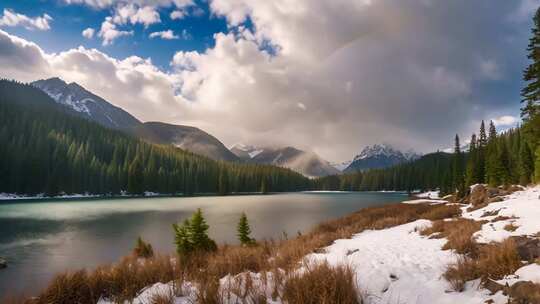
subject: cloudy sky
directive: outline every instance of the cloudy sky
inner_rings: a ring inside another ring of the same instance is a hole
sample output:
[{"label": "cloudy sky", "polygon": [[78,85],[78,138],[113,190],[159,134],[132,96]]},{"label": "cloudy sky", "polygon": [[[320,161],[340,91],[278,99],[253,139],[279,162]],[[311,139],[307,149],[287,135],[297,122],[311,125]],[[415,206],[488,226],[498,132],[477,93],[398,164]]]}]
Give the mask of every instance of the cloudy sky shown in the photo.
[{"label": "cloudy sky", "polygon": [[532,13],[540,4],[540,0],[274,0],[24,0],[3,0],[0,4],[0,77],[28,81],[57,76],[69,82],[74,81],[145,121],[158,121],[197,126],[216,136],[228,146],[235,143],[289,145],[314,151],[330,161],[349,160],[366,145],[384,142],[400,147],[427,152],[452,145],[453,134],[469,137],[483,119],[493,119],[501,130],[519,123],[519,96],[521,72],[527,63],[525,50],[530,30]]}]

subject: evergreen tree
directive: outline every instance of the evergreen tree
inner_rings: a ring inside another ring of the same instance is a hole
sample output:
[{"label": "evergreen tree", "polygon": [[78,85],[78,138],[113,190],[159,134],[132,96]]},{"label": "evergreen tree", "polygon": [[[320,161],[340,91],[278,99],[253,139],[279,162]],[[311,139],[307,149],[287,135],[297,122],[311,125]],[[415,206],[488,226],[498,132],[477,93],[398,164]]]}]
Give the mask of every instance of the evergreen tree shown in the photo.
[{"label": "evergreen tree", "polygon": [[526,104],[522,109],[522,117],[526,120],[531,119],[539,114],[540,106],[539,102],[540,100],[540,8],[538,8],[533,19],[532,37],[529,40],[529,44],[527,49],[528,53],[528,58],[532,61],[528,67],[525,70],[523,74],[523,79],[527,84],[522,90],[521,94],[523,98],[522,102]]},{"label": "evergreen tree", "polygon": [[519,152],[519,183],[522,185],[528,185],[531,181],[532,176],[533,178],[534,166],[534,161],[532,153],[527,143],[522,141]]},{"label": "evergreen tree", "polygon": [[209,237],[207,232],[209,227],[206,222],[202,213],[200,207],[192,216],[190,220],[189,229],[189,234],[190,240],[193,246],[194,250],[209,251],[213,251],[217,249],[215,242],[211,239]]},{"label": "evergreen tree", "polygon": [[458,197],[462,197],[465,195],[465,191],[463,171],[463,159],[460,144],[459,136],[456,133],[455,140],[454,156],[453,169],[453,187],[457,193]]},{"label": "evergreen tree", "polygon": [[189,229],[191,225],[189,220],[187,219],[181,224],[173,224],[173,229],[175,233],[175,240],[176,250],[179,255],[183,256],[187,255],[192,252],[194,248],[192,242],[190,238],[190,234]]},{"label": "evergreen tree", "polygon": [[466,174],[465,183],[468,187],[468,185],[472,185],[478,183],[477,174],[478,168],[477,170],[478,162],[478,152],[476,140],[476,134],[472,134],[470,143],[469,147],[468,160],[467,159]]},{"label": "evergreen tree", "polygon": [[143,194],[144,190],[144,179],[143,170],[141,162],[137,156],[133,161],[129,167],[128,174],[128,187],[127,191],[132,194]]},{"label": "evergreen tree", "polygon": [[242,245],[251,245],[255,243],[254,239],[250,237],[251,231],[246,214],[242,212],[237,228],[237,235],[239,240]]},{"label": "evergreen tree", "polygon": [[151,244],[147,243],[139,236],[137,239],[135,248],[133,249],[133,253],[136,257],[145,258],[150,258],[154,256],[153,248]]},{"label": "evergreen tree", "polygon": [[489,143],[494,142],[497,136],[497,133],[496,128],[493,122],[494,121],[490,121],[489,133],[488,140],[488,146],[489,144]]},{"label": "evergreen tree", "polygon": [[485,155],[487,146],[487,139],[484,120],[482,120],[480,127],[478,144],[477,145],[477,158],[476,175],[476,179],[477,183],[485,183],[485,174],[486,176],[485,167],[486,159]]}]

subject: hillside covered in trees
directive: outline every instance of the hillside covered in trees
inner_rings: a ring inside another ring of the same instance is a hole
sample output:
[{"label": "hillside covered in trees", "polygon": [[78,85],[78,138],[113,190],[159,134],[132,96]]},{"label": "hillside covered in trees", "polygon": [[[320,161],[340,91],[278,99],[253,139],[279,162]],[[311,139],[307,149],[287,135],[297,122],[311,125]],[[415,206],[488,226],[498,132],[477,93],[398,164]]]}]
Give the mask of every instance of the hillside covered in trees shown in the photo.
[{"label": "hillside covered in trees", "polygon": [[0,170],[0,192],[30,195],[41,193],[52,196],[64,193],[119,194],[122,190],[132,194],[141,194],[146,191],[176,194],[214,193],[225,194],[233,192],[273,192],[307,190],[311,183],[306,177],[287,169],[270,166],[219,162],[172,147],[149,144],[118,131],[108,129],[84,119],[67,114],[65,108],[58,105],[47,95],[33,86],[6,80],[0,80]]}]

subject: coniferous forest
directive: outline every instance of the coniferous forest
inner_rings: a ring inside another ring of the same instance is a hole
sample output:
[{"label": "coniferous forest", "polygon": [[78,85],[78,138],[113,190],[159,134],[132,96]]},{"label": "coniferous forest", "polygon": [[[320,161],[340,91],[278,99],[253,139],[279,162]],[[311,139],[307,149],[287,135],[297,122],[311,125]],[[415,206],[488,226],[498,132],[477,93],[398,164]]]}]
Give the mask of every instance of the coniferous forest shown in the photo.
[{"label": "coniferous forest", "polygon": [[67,114],[63,106],[58,105],[46,94],[30,85],[4,80],[0,80],[0,160],[0,192],[30,195],[43,193],[49,197],[64,193],[118,194],[122,191],[132,194],[141,194],[145,191],[174,194],[217,193],[223,195],[235,192],[297,191],[308,189],[310,181],[302,175],[287,169],[272,166],[219,162],[172,147],[149,144],[121,132],[108,129],[84,119]]}]

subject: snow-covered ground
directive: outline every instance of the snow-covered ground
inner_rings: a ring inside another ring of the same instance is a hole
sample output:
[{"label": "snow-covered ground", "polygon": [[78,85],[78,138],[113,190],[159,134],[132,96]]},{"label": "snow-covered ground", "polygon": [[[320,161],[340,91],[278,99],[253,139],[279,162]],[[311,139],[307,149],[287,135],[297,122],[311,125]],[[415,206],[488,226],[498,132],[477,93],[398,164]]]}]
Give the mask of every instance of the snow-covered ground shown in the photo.
[{"label": "snow-covered ground", "polygon": [[[442,276],[448,265],[456,261],[459,255],[450,250],[442,250],[442,246],[446,243],[446,239],[433,239],[419,234],[420,230],[431,225],[429,220],[417,220],[417,221],[382,230],[369,230],[356,234],[350,239],[337,240],[320,253],[314,253],[307,256],[306,260],[313,262],[327,261],[331,265],[350,265],[355,271],[358,290],[365,304],[399,304],[404,303],[425,304],[484,303],[490,300],[495,304],[507,303],[507,297],[500,291],[492,296],[488,290],[480,288],[480,280],[467,282],[465,292],[455,292]],[[473,236],[480,242],[500,241],[512,235],[532,235],[540,232],[540,185],[506,196],[502,202],[492,203],[485,207],[471,212],[466,211],[467,207],[463,207],[463,217],[479,220],[489,220],[501,215],[513,218],[485,225]],[[511,285],[518,281],[528,280],[540,284],[540,265],[532,264],[523,267],[499,282]],[[149,303],[154,294],[169,294],[173,291],[172,284],[164,284],[158,283],[144,290],[134,303]],[[194,296],[196,286],[184,283],[184,296],[175,298],[175,304],[196,303]],[[269,286],[258,285],[261,281],[261,274],[247,273],[252,279],[254,286],[260,286],[268,297],[268,303],[277,303],[270,298],[268,290]],[[219,282],[224,290],[236,277],[227,276]],[[503,227],[511,222],[518,227],[515,231],[507,231]],[[430,202],[442,203],[441,200],[421,199],[416,201]],[[484,216],[487,212],[492,212],[499,209],[498,215]],[[232,297],[228,303],[235,303],[236,298]],[[105,300],[99,304],[109,304]]]},{"label": "snow-covered ground", "polygon": [[439,199],[440,197],[440,193],[437,189],[437,191],[431,191],[420,193],[414,194],[415,197],[420,198],[435,199]]},{"label": "snow-covered ground", "polygon": [[[482,243],[488,243],[492,241],[499,242],[511,236],[528,235],[533,235],[540,232],[540,185],[523,191],[516,192],[506,197],[504,201],[491,203],[485,207],[471,212],[466,211],[467,207],[463,207],[463,217],[478,220],[486,220],[490,221],[499,216],[507,217],[510,219],[487,223],[482,226],[482,230],[475,233],[476,241]],[[509,231],[503,228],[509,223],[518,228],[514,231]],[[484,216],[491,213],[495,215]]]},{"label": "snow-covered ground", "polygon": [[482,303],[491,298],[497,303],[505,303],[505,297],[501,294],[490,296],[489,291],[476,288],[479,282],[471,282],[465,292],[452,292],[449,284],[442,276],[449,264],[456,261],[457,255],[448,250],[444,251],[440,248],[446,243],[446,239],[431,239],[419,235],[418,230],[431,225],[429,220],[419,220],[414,222],[383,230],[377,230],[365,231],[356,235],[351,239],[337,241],[332,245],[326,248],[326,253],[320,254],[313,254],[307,258],[319,261],[328,261],[331,265],[350,264],[356,272],[357,285],[366,304],[377,304],[410,303],[421,304],[446,303],[450,304],[457,303]]}]

